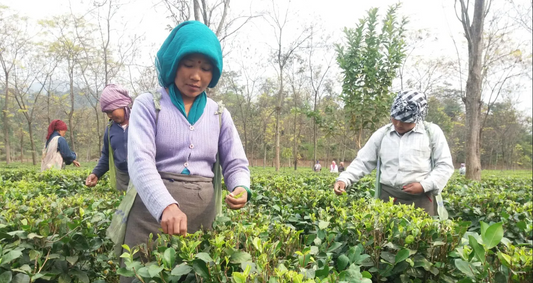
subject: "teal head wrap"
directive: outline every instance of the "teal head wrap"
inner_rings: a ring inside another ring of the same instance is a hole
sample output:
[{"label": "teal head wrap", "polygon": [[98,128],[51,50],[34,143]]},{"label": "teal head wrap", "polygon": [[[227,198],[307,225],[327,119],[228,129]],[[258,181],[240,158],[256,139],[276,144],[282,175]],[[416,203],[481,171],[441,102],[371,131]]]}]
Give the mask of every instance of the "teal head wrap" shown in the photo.
[{"label": "teal head wrap", "polygon": [[173,84],[175,79],[177,70],[180,62],[185,56],[197,53],[201,54],[209,58],[213,67],[212,72],[212,79],[208,87],[212,88],[216,86],[221,75],[223,67],[222,52],[220,43],[217,37],[212,30],[202,23],[197,21],[186,21],[174,28],[161,47],[157,54],[155,65],[158,72],[158,76],[159,84],[163,87],[168,87]]},{"label": "teal head wrap", "polygon": [[212,72],[212,78],[208,86],[211,88],[216,86],[221,75],[223,66],[221,46],[217,36],[207,26],[200,22],[196,21],[186,21],[174,28],[157,53],[155,64],[158,75],[159,84],[163,87],[168,88],[170,97],[172,102],[187,119],[192,126],[202,115],[207,101],[205,91],[196,98],[187,116],[182,97],[179,90],[174,83],[176,75],[180,62],[185,56],[193,54],[201,54],[208,57],[213,67]]}]

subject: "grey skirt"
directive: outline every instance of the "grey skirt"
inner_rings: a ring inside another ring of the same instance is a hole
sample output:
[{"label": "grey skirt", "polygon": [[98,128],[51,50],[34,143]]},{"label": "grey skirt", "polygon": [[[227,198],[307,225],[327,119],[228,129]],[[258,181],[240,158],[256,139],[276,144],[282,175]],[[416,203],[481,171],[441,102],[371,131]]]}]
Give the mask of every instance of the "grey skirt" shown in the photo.
[{"label": "grey skirt", "polygon": [[128,172],[126,172],[122,171],[115,167],[116,185],[116,189],[121,192],[125,192],[127,190],[130,178]]},{"label": "grey skirt", "polygon": [[[200,229],[207,230],[212,229],[212,225],[216,216],[214,191],[212,182],[212,178],[196,176],[159,172],[167,189],[174,199],[178,201],[179,207],[187,216],[187,233],[194,233]],[[128,217],[125,236],[124,243],[130,247],[145,243],[147,244],[150,233],[152,233],[154,241],[157,239],[157,234],[162,233],[160,223],[150,214],[139,195],[137,195],[134,202]],[[126,278],[121,276],[120,283],[131,282],[134,278]],[[147,247],[150,249],[154,247]]]},{"label": "grey skirt", "polygon": [[381,190],[380,199],[384,201],[389,201],[389,198],[393,198],[395,204],[403,204],[410,205],[414,203],[415,207],[424,209],[430,216],[436,216],[435,203],[435,199],[433,193],[429,192],[420,194],[412,194],[404,192],[403,190],[382,184],[381,185]]}]

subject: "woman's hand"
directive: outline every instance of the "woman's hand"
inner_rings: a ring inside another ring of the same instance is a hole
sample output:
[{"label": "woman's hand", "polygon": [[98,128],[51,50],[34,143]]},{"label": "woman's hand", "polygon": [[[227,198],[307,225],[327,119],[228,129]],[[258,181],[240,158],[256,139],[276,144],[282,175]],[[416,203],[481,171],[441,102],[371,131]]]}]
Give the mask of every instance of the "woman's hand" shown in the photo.
[{"label": "woman's hand", "polygon": [[76,167],[80,167],[80,163],[78,161],[74,160],[73,163]]},{"label": "woman's hand", "polygon": [[421,184],[417,182],[413,183],[403,186],[402,190],[407,193],[416,194],[420,194],[424,193],[424,190]]},{"label": "woman's hand", "polygon": [[337,181],[334,185],[334,192],[338,195],[342,195],[340,194],[346,193],[346,185],[345,183],[341,181]]},{"label": "woman's hand", "polygon": [[179,208],[177,204],[171,204],[165,208],[162,214],[161,221],[161,226],[164,233],[172,235],[181,235],[185,236],[187,233],[187,216]]},{"label": "woman's hand", "polygon": [[233,192],[227,195],[225,200],[227,204],[230,209],[239,209],[245,206],[246,203],[248,198],[247,191],[242,187],[236,187]]},{"label": "woman's hand", "polygon": [[94,187],[97,183],[98,182],[98,178],[95,174],[91,173],[86,179],[86,186],[90,187]]}]

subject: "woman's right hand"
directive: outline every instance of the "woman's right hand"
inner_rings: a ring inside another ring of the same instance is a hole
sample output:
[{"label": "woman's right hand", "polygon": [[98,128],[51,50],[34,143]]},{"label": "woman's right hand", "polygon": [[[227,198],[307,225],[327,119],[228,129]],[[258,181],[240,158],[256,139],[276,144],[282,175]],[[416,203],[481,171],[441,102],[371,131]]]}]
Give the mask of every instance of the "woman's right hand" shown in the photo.
[{"label": "woman's right hand", "polygon": [[338,195],[342,195],[340,194],[346,193],[346,184],[342,181],[337,181],[334,185],[334,192]]},{"label": "woman's right hand", "polygon": [[161,221],[161,226],[164,233],[172,235],[181,235],[185,236],[187,233],[187,216],[179,208],[177,204],[171,204],[165,208],[162,214]]},{"label": "woman's right hand", "polygon": [[98,182],[98,178],[95,174],[91,173],[86,179],[86,186],[90,187],[94,187],[97,183]]}]

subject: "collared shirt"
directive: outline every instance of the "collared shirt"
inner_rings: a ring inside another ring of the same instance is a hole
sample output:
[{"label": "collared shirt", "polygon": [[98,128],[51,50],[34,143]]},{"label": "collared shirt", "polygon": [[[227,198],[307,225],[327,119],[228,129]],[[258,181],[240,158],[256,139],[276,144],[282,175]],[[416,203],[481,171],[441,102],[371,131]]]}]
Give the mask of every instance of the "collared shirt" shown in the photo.
[{"label": "collared shirt", "polygon": [[[445,136],[439,126],[428,122],[429,136],[423,123],[417,123],[414,129],[402,135],[396,132],[393,125],[389,124],[381,128],[374,133],[365,145],[358,153],[355,159],[337,179],[337,181],[343,181],[348,187],[376,168],[378,157],[381,158],[381,183],[398,189],[410,183],[419,182],[422,186],[425,192],[432,191],[440,193],[453,173],[454,169],[450,151]],[[435,167],[431,169],[431,147],[433,147],[433,156]]]}]

